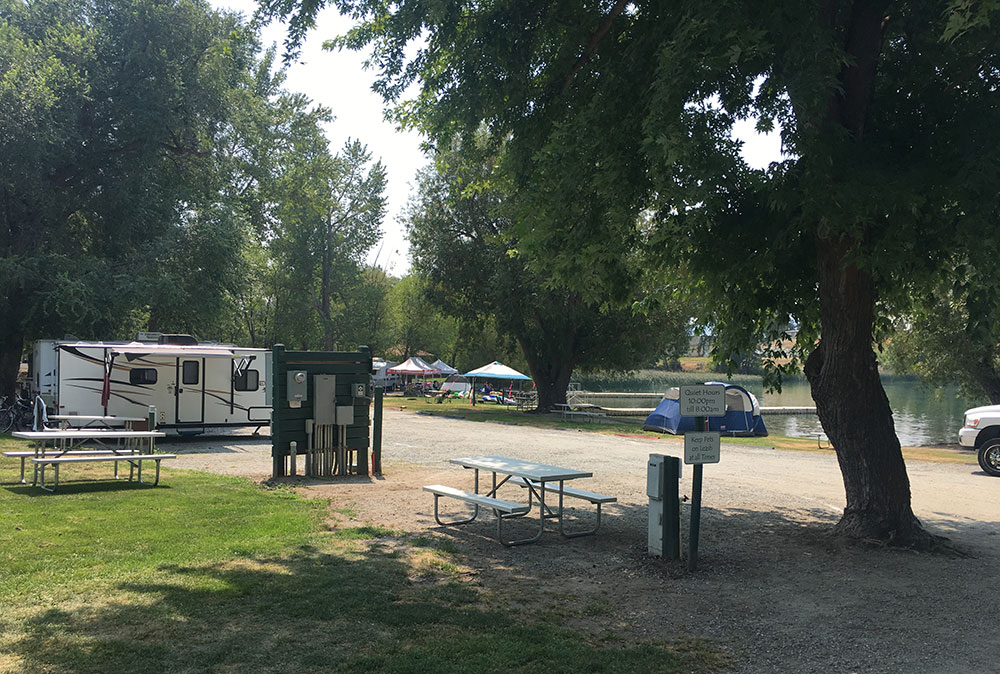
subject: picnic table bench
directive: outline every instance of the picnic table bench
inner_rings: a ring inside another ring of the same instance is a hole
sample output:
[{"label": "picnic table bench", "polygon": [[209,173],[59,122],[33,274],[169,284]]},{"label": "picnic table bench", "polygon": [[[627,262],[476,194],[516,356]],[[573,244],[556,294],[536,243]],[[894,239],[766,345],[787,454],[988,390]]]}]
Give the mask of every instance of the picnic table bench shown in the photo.
[{"label": "picnic table bench", "polygon": [[[39,476],[38,486],[42,489],[51,492],[58,486],[60,465],[68,463],[97,462],[115,461],[115,477],[117,478],[118,462],[127,461],[130,465],[130,473],[129,478],[131,482],[134,468],[137,482],[144,485],[157,486],[159,481],[160,473],[160,464],[162,460],[177,458],[174,454],[116,454],[112,455],[83,455],[61,456],[44,456],[31,459],[36,468]],[[142,481],[142,461],[154,461],[156,465],[156,477],[153,483]],[[51,488],[45,485],[45,468],[48,464],[54,466],[54,480]]]},{"label": "picnic table bench", "polygon": [[[497,538],[503,543],[501,524],[503,519],[501,515],[525,514],[531,510],[529,506],[487,496],[443,485],[425,485],[423,490],[434,494],[434,516],[437,523],[443,526],[451,526],[469,523],[476,519],[480,507],[491,509],[496,514]],[[470,518],[447,522],[442,521],[439,514],[439,500],[442,496],[456,499],[477,506],[474,513]]]},{"label": "picnic table bench", "polygon": [[[107,449],[87,449],[85,450],[44,450],[42,455],[55,457],[66,456],[92,456],[120,454],[118,451]],[[25,484],[25,471],[26,459],[31,458],[36,458],[40,455],[34,450],[3,451],[2,456],[13,458],[20,458],[20,483]]]},{"label": "picnic table bench", "polygon": [[[562,506],[562,498],[567,497],[576,498],[590,502],[596,506],[596,525],[591,531],[564,533],[567,537],[573,537],[592,534],[596,532],[600,526],[602,509],[602,504],[617,502],[617,497],[605,495],[590,491],[563,486],[553,483],[543,483],[533,482],[517,477],[511,477],[509,483],[525,488],[531,487],[544,489],[549,492],[560,494],[560,510]],[[529,504],[532,498],[532,492],[529,490]]]}]

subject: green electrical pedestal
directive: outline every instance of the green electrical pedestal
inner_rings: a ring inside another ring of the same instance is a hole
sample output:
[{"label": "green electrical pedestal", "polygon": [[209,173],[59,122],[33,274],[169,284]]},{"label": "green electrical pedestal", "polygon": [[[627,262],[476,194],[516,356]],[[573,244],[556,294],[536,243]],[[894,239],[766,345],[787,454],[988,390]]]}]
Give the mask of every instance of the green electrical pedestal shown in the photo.
[{"label": "green electrical pedestal", "polygon": [[[331,352],[287,351],[281,344],[273,346],[271,384],[272,411],[271,424],[272,450],[272,478],[293,474],[302,474],[313,477],[329,477],[348,474],[369,475],[370,411],[374,391],[372,384],[372,359],[370,350],[363,346],[356,352]],[[289,462],[292,456],[305,464],[293,469]],[[292,442],[296,451],[292,455]]]}]

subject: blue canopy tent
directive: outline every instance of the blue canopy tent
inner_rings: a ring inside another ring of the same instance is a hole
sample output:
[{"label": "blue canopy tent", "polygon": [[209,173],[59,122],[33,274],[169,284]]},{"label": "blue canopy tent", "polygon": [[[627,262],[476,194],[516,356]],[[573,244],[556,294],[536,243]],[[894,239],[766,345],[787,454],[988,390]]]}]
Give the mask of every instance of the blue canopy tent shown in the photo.
[{"label": "blue canopy tent", "polygon": [[[767,431],[760,413],[760,406],[755,396],[744,388],[731,384],[723,384],[725,388],[726,416],[709,418],[709,430],[732,436],[768,436]],[[670,388],[664,398],[644,422],[643,429],[664,433],[679,434],[694,430],[694,417],[680,417],[679,388]],[[713,384],[720,384],[720,382],[705,382]]]},{"label": "blue canopy tent", "polygon": [[[499,380],[515,381],[532,381],[530,377],[498,362],[498,361],[488,364],[464,374],[464,377],[472,379],[473,383],[472,405],[476,405],[476,396],[474,395],[476,379]],[[490,400],[494,402],[507,402],[507,399],[502,397],[498,400]]]}]

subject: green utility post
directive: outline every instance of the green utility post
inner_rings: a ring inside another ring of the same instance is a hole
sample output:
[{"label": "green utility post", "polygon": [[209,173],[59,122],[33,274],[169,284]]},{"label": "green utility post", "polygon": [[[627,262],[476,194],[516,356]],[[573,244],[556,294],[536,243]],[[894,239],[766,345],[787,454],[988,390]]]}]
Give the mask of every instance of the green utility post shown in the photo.
[{"label": "green utility post", "polygon": [[681,556],[679,482],[682,464],[680,458],[650,453],[647,468],[647,494],[649,498],[648,513],[648,554],[666,559],[680,560]]},{"label": "green utility post", "polygon": [[[699,463],[694,465],[692,489],[692,504],[690,522],[689,550],[687,567],[691,572],[697,568],[698,554],[698,547],[700,531],[700,521],[702,494],[703,464]],[[703,417],[695,417],[695,429],[708,429],[707,418]]]},{"label": "green utility post", "polygon": [[665,480],[663,513],[664,525],[663,557],[676,560],[681,559],[679,482],[682,464],[680,459],[673,457],[667,457],[664,463],[664,472]]},{"label": "green utility post", "polygon": [[270,427],[272,442],[272,477],[280,477],[285,475],[285,467],[284,452],[277,450],[277,440],[281,435],[282,427],[280,410],[284,409],[286,387],[280,387],[280,375],[284,376],[285,372],[284,361],[285,348],[284,344],[275,344],[272,348],[272,381],[269,382],[272,408]]},{"label": "green utility post", "polygon": [[382,427],[383,407],[384,387],[376,387],[374,390],[374,402],[373,419],[372,442],[373,453],[372,460],[372,473],[377,476],[382,476],[382,459],[381,455],[382,445]]}]

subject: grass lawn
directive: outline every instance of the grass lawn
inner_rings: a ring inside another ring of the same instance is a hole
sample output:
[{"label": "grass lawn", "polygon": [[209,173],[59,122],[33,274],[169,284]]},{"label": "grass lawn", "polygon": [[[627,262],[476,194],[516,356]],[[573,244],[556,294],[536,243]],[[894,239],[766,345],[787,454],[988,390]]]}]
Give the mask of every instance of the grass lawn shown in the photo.
[{"label": "grass lawn", "polygon": [[[616,434],[643,437],[681,444],[683,437],[642,430],[641,425],[632,422],[616,421],[611,416],[599,422],[574,419],[565,419],[559,414],[532,414],[493,404],[478,404],[473,408],[469,402],[456,400],[437,404],[432,398],[411,398],[392,396],[384,399],[384,406],[415,412],[462,418],[474,421],[485,421],[553,428],[571,428],[583,431]],[[770,435],[765,437],[740,438],[724,437],[723,441],[727,443],[787,450],[834,453],[825,438],[821,446],[817,439]],[[976,463],[975,454],[957,446],[951,447],[902,447],[903,458],[948,463]]]},{"label": "grass lawn", "polygon": [[[340,527],[333,523],[350,505],[303,499],[289,489],[265,489],[246,480],[164,468],[160,488],[113,480],[107,464],[80,465],[64,471],[58,492],[52,495],[18,483],[18,460],[0,460],[0,672],[172,672],[414,672],[712,672],[724,666],[726,657],[700,641],[623,643],[609,631],[606,638],[586,636],[563,625],[587,613],[586,607],[556,619],[505,613],[491,606],[490,591],[464,581],[462,557],[446,546],[436,548],[434,538],[368,526]],[[0,450],[23,448],[22,443],[0,436]]]}]

